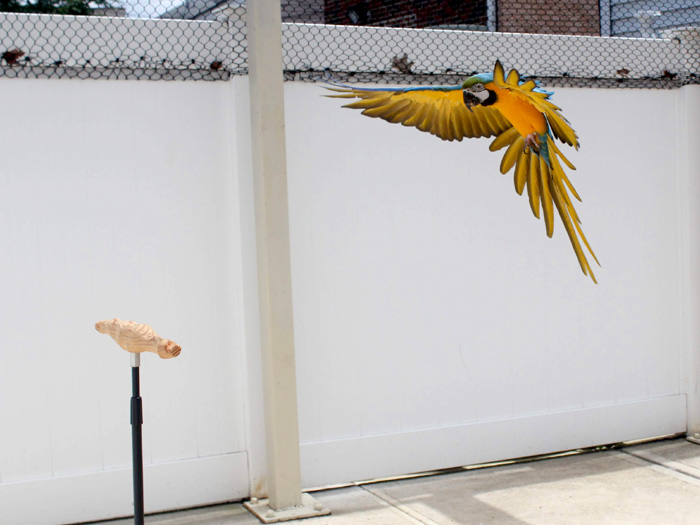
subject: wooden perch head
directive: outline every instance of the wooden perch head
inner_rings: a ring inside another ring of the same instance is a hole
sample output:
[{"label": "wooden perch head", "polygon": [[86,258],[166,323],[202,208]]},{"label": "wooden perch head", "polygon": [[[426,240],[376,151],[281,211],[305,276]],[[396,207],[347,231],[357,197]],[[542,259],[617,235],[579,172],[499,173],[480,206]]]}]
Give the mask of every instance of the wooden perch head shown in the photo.
[{"label": "wooden perch head", "polygon": [[125,350],[132,353],[152,352],[158,354],[161,358],[166,359],[176,357],[181,353],[181,347],[174,342],[163,338],[157,335],[148,324],[139,324],[132,321],[124,321],[115,318],[110,320],[100,321],[96,323],[95,327],[98,332],[109,335]]}]

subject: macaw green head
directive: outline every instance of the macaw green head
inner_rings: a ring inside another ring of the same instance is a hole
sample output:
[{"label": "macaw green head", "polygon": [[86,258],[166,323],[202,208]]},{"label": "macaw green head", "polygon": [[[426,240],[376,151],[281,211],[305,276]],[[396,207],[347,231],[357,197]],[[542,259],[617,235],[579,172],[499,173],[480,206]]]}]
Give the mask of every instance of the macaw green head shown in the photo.
[{"label": "macaw green head", "polygon": [[479,105],[489,105],[495,101],[495,93],[486,89],[485,85],[493,81],[493,74],[489,73],[483,73],[472,76],[465,80],[462,86],[463,94],[463,99],[466,106],[470,111],[472,107]]}]

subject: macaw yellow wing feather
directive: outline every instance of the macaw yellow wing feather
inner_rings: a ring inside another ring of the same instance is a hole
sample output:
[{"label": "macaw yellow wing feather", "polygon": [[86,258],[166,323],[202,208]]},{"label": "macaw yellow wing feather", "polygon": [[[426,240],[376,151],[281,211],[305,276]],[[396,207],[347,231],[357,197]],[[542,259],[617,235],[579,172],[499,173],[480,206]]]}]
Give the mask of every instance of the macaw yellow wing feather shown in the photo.
[{"label": "macaw yellow wing feather", "polygon": [[[512,144],[514,140],[516,140],[519,135],[518,131],[514,128],[511,128],[506,131],[502,133],[491,143],[489,147],[490,151],[494,152],[501,149],[506,146]],[[504,172],[501,173],[506,173],[508,170]]]},{"label": "macaw yellow wing feather", "polygon": [[541,191],[540,196],[545,223],[547,236],[551,238],[553,234],[554,222],[552,197],[550,188],[548,175],[550,170],[544,157],[536,155],[531,155],[534,157],[538,157],[539,161],[540,185]]},{"label": "macaw yellow wing feather", "polygon": [[518,140],[519,135],[518,133],[518,137],[513,140],[503,156],[501,163],[500,168],[501,173],[505,174],[514,166],[516,162],[519,158],[522,152],[524,145],[524,140]]},{"label": "macaw yellow wing feather", "polygon": [[519,157],[518,161],[516,165],[514,180],[516,191],[519,195],[522,195],[527,181],[527,175],[529,166],[529,162],[526,160],[521,159],[526,156],[526,153],[523,151]]},{"label": "macaw yellow wing feather", "polygon": [[389,122],[415,127],[422,131],[427,132],[449,141],[460,141],[464,138],[490,137],[497,136],[513,126],[494,108],[475,106],[471,111],[465,106],[461,89],[445,88],[409,89],[405,90],[395,89],[367,89],[344,87],[342,88],[326,88],[336,93],[330,97],[360,99],[343,106],[354,109],[361,109],[364,115],[385,120]]},{"label": "macaw yellow wing feather", "polygon": [[493,77],[495,83],[500,86],[506,84],[504,69],[499,59],[495,62]]},{"label": "macaw yellow wing feather", "polygon": [[517,85],[519,84],[520,78],[519,74],[516,69],[512,69],[508,75],[506,81],[506,83],[510,84]]},{"label": "macaw yellow wing feather", "polygon": [[527,156],[529,164],[527,175],[527,186],[530,205],[534,215],[538,218],[540,217],[540,192],[539,183],[540,177],[539,168],[540,164],[537,156],[530,150],[528,150]]}]

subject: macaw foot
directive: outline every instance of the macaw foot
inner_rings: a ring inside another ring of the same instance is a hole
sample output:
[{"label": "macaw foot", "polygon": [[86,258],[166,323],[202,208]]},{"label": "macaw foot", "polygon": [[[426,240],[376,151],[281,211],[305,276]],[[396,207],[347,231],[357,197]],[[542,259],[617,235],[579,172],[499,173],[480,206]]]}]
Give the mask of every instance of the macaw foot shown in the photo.
[{"label": "macaw foot", "polygon": [[540,142],[538,134],[534,132],[525,137],[524,140],[525,148],[529,148],[534,151],[538,151],[540,146]]}]

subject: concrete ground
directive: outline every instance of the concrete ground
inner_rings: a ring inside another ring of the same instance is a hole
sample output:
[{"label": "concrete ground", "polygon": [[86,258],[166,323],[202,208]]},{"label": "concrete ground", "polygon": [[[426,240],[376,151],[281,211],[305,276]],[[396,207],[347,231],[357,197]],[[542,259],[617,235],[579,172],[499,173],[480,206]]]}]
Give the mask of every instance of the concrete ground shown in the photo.
[{"label": "concrete ground", "polygon": [[[313,525],[353,525],[366,523],[376,525],[429,524],[489,524],[586,525],[623,524],[700,525],[700,446],[678,438],[613,449],[478,469],[462,469],[443,474],[314,492],[313,496],[333,511],[330,516],[295,522]],[[155,525],[254,525],[260,522],[239,504],[225,504],[198,509],[148,516],[145,523]],[[130,525],[134,520],[117,520],[104,523],[110,525]]]}]

